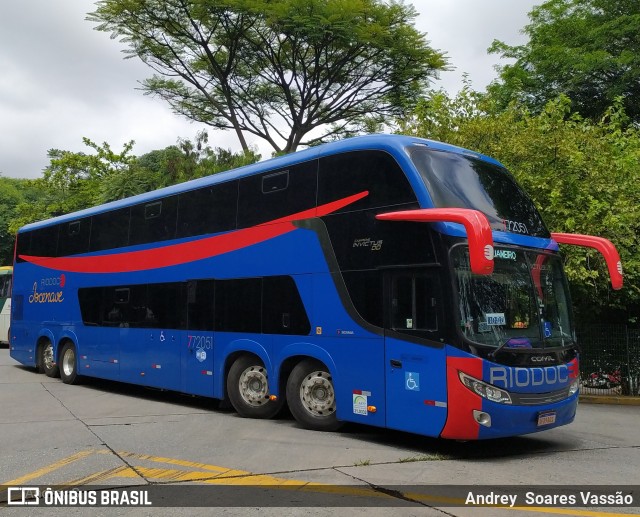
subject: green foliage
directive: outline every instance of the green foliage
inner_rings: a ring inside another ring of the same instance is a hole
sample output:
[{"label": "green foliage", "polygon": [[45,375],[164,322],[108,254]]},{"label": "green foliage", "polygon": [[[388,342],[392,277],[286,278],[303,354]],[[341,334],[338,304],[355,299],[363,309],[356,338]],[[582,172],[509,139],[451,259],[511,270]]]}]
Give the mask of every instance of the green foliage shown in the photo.
[{"label": "green foliage", "polygon": [[0,177],[0,265],[4,265],[11,264],[13,260],[14,242],[14,231],[11,226],[15,218],[16,210],[18,205],[24,202],[33,202],[36,196],[30,180]]},{"label": "green foliage", "polygon": [[504,110],[498,110],[494,98],[472,91],[468,86],[452,99],[442,92],[434,92],[419,104],[412,118],[401,121],[401,132],[444,141],[495,157],[507,167],[533,199],[551,231],[599,235],[610,239],[619,249],[625,273],[625,285],[622,291],[614,292],[608,286],[608,275],[604,262],[597,253],[574,247],[563,247],[566,268],[579,316],[585,319],[598,314],[635,321],[640,311],[640,258],[637,252],[640,242],[640,134],[637,129],[625,125],[626,116],[620,102],[610,107],[601,120],[595,122],[570,112],[570,100],[564,97],[548,102],[539,114],[512,103]]},{"label": "green foliage", "polygon": [[32,181],[32,188],[39,193],[35,199],[22,202],[16,207],[15,216],[11,222],[10,228],[13,233],[24,224],[83,209],[107,201],[103,192],[113,178],[130,173],[135,163],[136,157],[130,154],[134,141],[128,142],[120,153],[115,153],[107,143],[99,145],[84,137],[83,143],[92,150],[94,154],[78,153],[53,149],[48,152],[50,162],[44,171],[43,177]]},{"label": "green foliage", "polygon": [[511,46],[495,40],[489,50],[506,58],[515,59],[515,63],[502,66],[499,80],[488,87],[504,108],[512,99],[522,102],[539,112],[547,102],[563,94],[571,99],[572,110],[594,120],[601,118],[619,97],[627,115],[632,122],[640,123],[640,104],[636,101],[640,95],[640,3],[636,0],[548,0],[528,13],[531,23],[522,31],[529,36],[529,43],[519,46]]},{"label": "green foliage", "polygon": [[250,151],[245,139],[246,133],[265,139],[277,153],[295,151],[299,145],[312,145],[336,136],[365,130],[385,116],[400,116],[411,106],[438,72],[447,68],[444,54],[429,47],[424,34],[417,31],[413,24],[416,14],[414,8],[403,3],[378,0],[100,0],[88,19],[98,24],[97,30],[108,32],[126,44],[127,57],[138,57],[157,73],[143,82],[145,93],[160,96],[177,113],[215,128],[234,130],[245,151]]}]

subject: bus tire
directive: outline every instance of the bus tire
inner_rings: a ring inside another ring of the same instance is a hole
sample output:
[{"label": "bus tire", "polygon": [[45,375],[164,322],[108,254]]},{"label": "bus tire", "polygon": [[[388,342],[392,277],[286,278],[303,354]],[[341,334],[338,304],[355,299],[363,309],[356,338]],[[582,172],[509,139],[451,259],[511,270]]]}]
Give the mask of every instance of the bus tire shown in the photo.
[{"label": "bus tire", "polygon": [[59,365],[60,377],[65,384],[76,384],[79,378],[77,366],[77,356],[75,347],[73,343],[68,342],[63,345],[60,355]]},{"label": "bus tire", "polygon": [[332,377],[327,367],[320,362],[312,359],[306,359],[297,364],[292,371],[287,382],[287,398],[289,409],[298,423],[306,429],[321,431],[334,431],[342,427],[342,423],[337,419],[335,393]]},{"label": "bus tire", "polygon": [[241,417],[248,418],[258,418],[267,419],[276,416],[282,408],[285,399],[270,400],[267,370],[259,358],[251,355],[243,355],[234,361],[227,376],[227,393],[232,406]]},{"label": "bus tire", "polygon": [[55,361],[53,345],[50,340],[47,339],[38,346],[38,352],[37,367],[39,372],[47,374],[45,375],[53,378],[59,376],[59,368]]}]

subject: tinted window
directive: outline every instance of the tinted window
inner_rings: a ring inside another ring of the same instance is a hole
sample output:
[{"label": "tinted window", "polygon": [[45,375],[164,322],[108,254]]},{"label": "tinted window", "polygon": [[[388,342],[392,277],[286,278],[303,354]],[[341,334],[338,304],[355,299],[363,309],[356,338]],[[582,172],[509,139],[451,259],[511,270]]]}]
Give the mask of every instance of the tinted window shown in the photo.
[{"label": "tinted window", "polygon": [[91,218],[87,218],[67,223],[60,224],[57,254],[59,256],[65,256],[89,252],[89,242],[91,230]]},{"label": "tinted window", "polygon": [[[358,269],[369,269],[382,266],[416,264],[435,263],[435,253],[432,241],[432,232],[429,225],[423,223],[401,222],[383,222],[375,219],[376,211],[370,210],[327,216],[323,218],[327,227],[336,256],[341,270]],[[410,204],[401,206],[401,210],[416,208],[417,205]]]},{"label": "tinted window", "polygon": [[391,320],[390,325],[391,329],[400,332],[426,336],[437,331],[440,324],[439,320],[441,297],[438,281],[435,274],[423,273],[410,274],[405,272],[393,275],[391,285]]},{"label": "tinted window", "polygon": [[410,185],[403,171],[390,155],[381,151],[357,151],[321,158],[320,163],[318,199],[318,205],[324,204],[366,191],[370,192],[366,197],[340,210],[342,212],[414,202],[416,198]]},{"label": "tinted window", "polygon": [[214,280],[199,280],[187,282],[187,297],[188,317],[187,328],[194,330],[205,330],[210,331],[214,329]]},{"label": "tinted window", "polygon": [[216,330],[228,332],[242,332],[261,333],[261,279],[236,279],[232,280],[216,280],[215,326]]},{"label": "tinted window", "polygon": [[494,230],[545,237],[549,237],[549,233],[531,199],[517,184],[514,178],[506,169],[473,157],[453,153],[437,151],[417,147],[411,149],[411,157],[423,178],[436,207],[452,207],[477,209],[485,214]]},{"label": "tinted window", "polygon": [[83,322],[86,325],[91,325],[98,326],[103,324],[102,310],[103,300],[105,293],[105,288],[97,287],[99,288],[82,288],[78,290],[79,303]]},{"label": "tinted window", "polygon": [[286,189],[288,187],[289,179],[289,171],[287,170],[279,172],[276,173],[268,174],[262,177],[262,190],[263,194],[273,193],[273,192]]},{"label": "tinted window", "polygon": [[106,292],[105,303],[103,307],[103,320],[104,324],[109,326],[132,327],[153,327],[153,318],[149,315],[146,305],[146,285],[133,285],[133,286],[110,288],[105,289]]},{"label": "tinted window", "polygon": [[164,283],[162,284],[148,284],[147,290],[145,326],[150,326],[156,328],[179,329],[184,327],[184,305],[181,301],[181,283]]},{"label": "tinted window", "polygon": [[343,273],[343,277],[351,299],[357,311],[364,320],[373,325],[380,327],[384,327],[383,306],[383,282],[381,272],[377,270],[372,270],[368,271],[352,271]]},{"label": "tinted window", "polygon": [[30,232],[30,244],[28,254],[33,256],[56,257],[59,226],[57,225],[47,227],[34,230]]},{"label": "tinted window", "polygon": [[177,235],[179,238],[220,232],[235,229],[238,191],[238,182],[229,182],[184,193],[179,196],[178,221]]},{"label": "tinted window", "polygon": [[5,298],[10,297],[11,295],[12,275],[8,274],[9,275],[0,276],[0,297]]},{"label": "tinted window", "polygon": [[30,253],[31,232],[26,232],[17,234],[16,251],[16,262],[24,262],[20,257],[24,255],[29,255]]},{"label": "tinted window", "polygon": [[172,196],[159,201],[133,206],[131,209],[131,224],[129,245],[143,244],[172,239],[176,236],[176,224],[178,200],[176,196]]},{"label": "tinted window", "polygon": [[177,329],[184,328],[184,322],[181,283],[163,283],[159,284],[107,287],[83,288],[78,290],[78,295],[83,322],[88,325],[147,328],[158,328]]},{"label": "tinted window", "polygon": [[303,304],[294,280],[289,276],[263,277],[263,325],[262,329],[264,333],[279,334],[289,334],[308,335],[311,327]]},{"label": "tinted window", "polygon": [[129,233],[130,211],[128,208],[118,210],[99,214],[92,217],[91,228],[90,251],[97,251],[110,249],[127,246]]},{"label": "tinted window", "polygon": [[265,174],[247,177],[240,180],[240,186],[238,216],[238,227],[248,227],[267,222],[293,214],[315,208],[316,204],[317,160],[290,167],[281,171],[272,171]]}]

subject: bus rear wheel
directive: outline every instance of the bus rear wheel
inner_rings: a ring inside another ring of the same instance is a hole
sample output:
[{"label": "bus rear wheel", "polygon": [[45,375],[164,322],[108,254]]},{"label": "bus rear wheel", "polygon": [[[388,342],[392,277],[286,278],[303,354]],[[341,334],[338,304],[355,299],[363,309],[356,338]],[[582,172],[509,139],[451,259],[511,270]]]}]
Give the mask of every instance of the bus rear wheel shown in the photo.
[{"label": "bus rear wheel", "polygon": [[335,393],[332,377],[326,366],[315,360],[308,359],[302,361],[295,366],[290,375],[287,384],[287,401],[291,412],[300,425],[307,429],[322,431],[333,431],[339,429],[343,423],[337,420]]},{"label": "bus rear wheel", "polygon": [[59,377],[59,368],[55,361],[53,345],[48,339],[38,347],[38,365],[37,367],[39,372],[44,373],[49,377]]},{"label": "bus rear wheel", "polygon": [[227,380],[227,390],[230,402],[239,415],[246,418],[260,418],[267,419],[276,416],[280,411],[285,401],[281,398],[274,400],[270,399],[269,385],[267,371],[265,367],[257,357],[246,355],[237,359],[230,368]]},{"label": "bus rear wheel", "polygon": [[77,384],[79,376],[77,370],[77,358],[75,346],[72,343],[68,342],[64,344],[60,353],[60,363],[59,361],[60,376],[63,382],[67,384]]}]

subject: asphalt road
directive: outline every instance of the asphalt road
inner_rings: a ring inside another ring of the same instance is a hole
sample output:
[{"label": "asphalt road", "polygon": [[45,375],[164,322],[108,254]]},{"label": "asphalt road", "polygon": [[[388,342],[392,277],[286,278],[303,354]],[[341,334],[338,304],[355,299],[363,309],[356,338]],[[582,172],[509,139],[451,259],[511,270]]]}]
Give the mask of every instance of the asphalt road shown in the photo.
[{"label": "asphalt road", "polygon": [[[0,350],[0,484],[18,486],[147,487],[153,489],[152,508],[0,508],[4,515],[290,515],[410,515],[443,516],[542,515],[608,516],[640,513],[640,508],[611,508],[595,506],[578,508],[479,508],[447,506],[448,494],[440,485],[485,485],[498,494],[504,486],[518,485],[524,490],[543,484],[553,490],[562,485],[569,494],[596,485],[610,485],[612,493],[618,487],[640,484],[640,407],[581,404],[574,424],[533,435],[493,441],[462,443],[426,438],[410,434],[351,425],[334,434],[302,430],[288,414],[269,421],[242,419],[230,410],[219,409],[214,401],[92,379],[73,387],[23,367],[11,359],[6,348]],[[208,497],[218,498],[213,509],[203,507]],[[210,492],[231,486],[231,493]],[[8,500],[0,487],[0,502]]]}]

